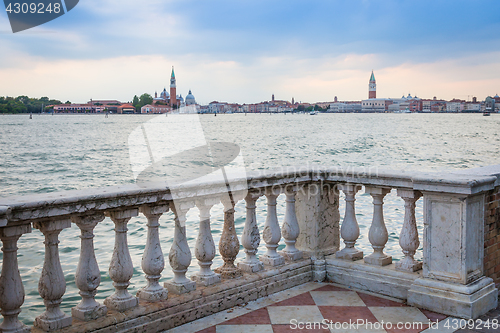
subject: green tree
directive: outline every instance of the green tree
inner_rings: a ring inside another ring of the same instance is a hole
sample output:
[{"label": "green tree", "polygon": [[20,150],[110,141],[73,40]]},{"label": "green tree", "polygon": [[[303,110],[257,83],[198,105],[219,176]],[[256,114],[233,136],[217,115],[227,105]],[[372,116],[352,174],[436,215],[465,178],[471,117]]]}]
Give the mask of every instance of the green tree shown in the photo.
[{"label": "green tree", "polygon": [[149,104],[151,104],[153,101],[153,97],[149,94],[145,93],[140,96],[139,101],[140,107],[138,109],[143,106]]}]

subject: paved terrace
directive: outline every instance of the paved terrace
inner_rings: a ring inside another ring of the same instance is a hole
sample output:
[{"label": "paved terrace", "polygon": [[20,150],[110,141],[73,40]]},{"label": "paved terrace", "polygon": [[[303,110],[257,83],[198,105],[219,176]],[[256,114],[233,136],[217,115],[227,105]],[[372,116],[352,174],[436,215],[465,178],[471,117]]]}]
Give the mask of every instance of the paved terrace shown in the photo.
[{"label": "paved terrace", "polygon": [[[221,173],[199,182],[170,186],[154,183],[0,199],[0,238],[3,244],[2,272],[0,279],[1,332],[155,332],[168,330],[186,324],[201,329],[236,332],[237,325],[258,324],[257,331],[283,330],[293,316],[309,321],[337,319],[340,312],[343,320],[354,317],[379,321],[423,322],[428,319],[441,321],[439,325],[454,318],[477,319],[498,306],[498,291],[494,284],[500,282],[500,165],[451,173],[430,173],[332,168],[289,169],[248,175]],[[33,329],[17,320],[24,301],[23,283],[18,269],[17,240],[34,228],[39,229],[45,237],[45,259],[38,289],[46,310],[36,317]],[[61,268],[58,244],[61,230],[75,226],[81,230],[81,253],[74,280],[82,299],[67,315],[59,307],[66,290],[65,275]],[[93,229],[107,216],[115,223],[115,245],[108,272],[116,291],[101,304],[94,299],[100,283],[100,270],[95,259],[96,255],[93,245]],[[141,267],[145,274],[144,286],[134,296],[127,291],[134,271],[127,243],[127,222],[141,212],[147,219],[147,238]],[[388,239],[383,213],[384,197],[394,189],[404,205],[404,219],[399,238],[402,254],[397,262],[383,251]],[[368,237],[374,252],[364,253],[356,247],[359,231],[355,210],[356,194],[362,190],[373,198],[373,213]],[[218,246],[224,265],[213,270],[212,263],[216,249],[210,230],[210,208],[220,202],[224,205],[224,228]],[[193,256],[186,239],[186,212],[195,206],[201,211],[198,234],[194,253],[201,270],[195,274],[187,274]],[[158,231],[159,218],[169,209],[175,213],[174,241],[170,244],[161,244]],[[245,227],[241,235],[236,234],[234,223],[235,203],[245,199],[246,207]],[[267,214],[264,229],[259,230],[256,220],[256,200],[263,195],[267,198]],[[424,209],[424,236],[419,240],[416,224],[415,204],[421,197]],[[162,247],[169,248],[169,261],[174,277],[161,286],[158,281],[165,266]],[[279,193],[286,196],[286,211],[283,221],[277,221],[276,206]],[[413,258],[422,240],[423,261]],[[256,255],[260,240],[264,242],[268,252]],[[242,242],[246,258],[235,263]],[[341,225],[339,210],[340,204],[345,205],[345,214]],[[208,326],[196,319],[212,316]],[[277,251],[282,238],[286,244],[282,251]],[[339,200],[340,190],[345,194],[345,203]]]}]

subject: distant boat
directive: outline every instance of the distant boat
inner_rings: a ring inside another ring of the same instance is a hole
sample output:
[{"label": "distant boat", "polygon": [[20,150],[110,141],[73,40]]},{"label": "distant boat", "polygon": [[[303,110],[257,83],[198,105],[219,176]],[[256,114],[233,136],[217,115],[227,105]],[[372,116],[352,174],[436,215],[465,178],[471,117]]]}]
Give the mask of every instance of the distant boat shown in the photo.
[{"label": "distant boat", "polygon": [[490,111],[484,111],[483,114],[483,116],[490,116]]},{"label": "distant boat", "polygon": [[310,112],[309,115],[317,115],[318,113],[318,111],[314,111],[314,110]]}]

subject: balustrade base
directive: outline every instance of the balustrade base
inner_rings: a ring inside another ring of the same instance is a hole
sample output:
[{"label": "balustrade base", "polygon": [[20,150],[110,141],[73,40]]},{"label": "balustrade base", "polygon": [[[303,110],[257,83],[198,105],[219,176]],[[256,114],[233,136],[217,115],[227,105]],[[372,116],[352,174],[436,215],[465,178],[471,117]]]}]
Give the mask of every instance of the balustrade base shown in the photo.
[{"label": "balustrade base", "polygon": [[188,293],[192,291],[196,290],[196,282],[192,281],[188,281],[186,282],[180,283],[168,282],[164,283],[164,287],[167,288],[168,292],[178,295]]},{"label": "balustrade base", "polygon": [[119,312],[122,312],[126,310],[137,306],[138,304],[138,300],[137,298],[130,295],[130,297],[128,298],[121,298],[113,297],[113,295],[104,300],[104,304],[110,309],[115,310]]},{"label": "balustrade base", "polygon": [[0,326],[0,332],[13,333],[31,333],[32,331],[32,329],[26,325],[21,323],[22,322],[18,322],[18,324],[14,327],[10,327],[7,329],[4,328]]},{"label": "balustrade base", "polygon": [[215,273],[212,275],[204,275],[200,276],[198,275],[194,275],[190,278],[194,281],[204,286],[209,286],[220,282],[221,281],[221,277],[220,274],[215,274]]},{"label": "balustrade base", "polygon": [[403,261],[398,261],[400,262],[396,262],[395,267],[397,270],[411,272],[415,272],[421,270],[422,268],[423,263],[421,262],[415,261],[412,263],[407,263]]},{"label": "balustrade base", "polygon": [[48,318],[44,315],[40,316],[36,317],[34,322],[34,326],[43,330],[44,331],[52,331],[64,328],[72,325],[72,318],[65,315],[59,318]]},{"label": "balustrade base", "polygon": [[354,261],[363,259],[363,251],[358,250],[354,248],[348,249],[349,248],[344,248],[344,249],[336,253],[336,258]]},{"label": "balustrade base", "polygon": [[242,262],[238,263],[238,268],[245,272],[251,273],[255,273],[260,271],[263,270],[264,267],[262,262],[258,261],[253,261],[255,262]]},{"label": "balustrade base", "polygon": [[302,251],[287,252],[283,251],[278,251],[278,252],[285,260],[290,261],[297,261],[302,259],[303,258],[303,254]]},{"label": "balustrade base", "polygon": [[279,255],[273,257],[265,254],[259,257],[260,260],[263,264],[274,267],[284,265],[285,263],[285,258]]},{"label": "balustrade base", "polygon": [[163,289],[156,290],[152,290],[140,289],[136,294],[136,295],[139,299],[144,300],[150,302],[154,302],[167,299],[168,295],[168,291],[162,288]]},{"label": "balustrade base", "polygon": [[364,262],[368,264],[379,266],[384,266],[388,265],[392,263],[392,256],[386,255],[372,255],[374,254],[367,256],[364,258]]},{"label": "balustrade base", "polygon": [[445,314],[467,319],[475,319],[491,310],[496,308],[498,303],[498,292],[492,279],[487,277],[483,277],[467,285],[462,285],[454,283],[450,283],[424,278],[417,279],[408,292],[408,304],[414,306]]},{"label": "balustrade base", "polygon": [[222,279],[233,279],[241,277],[243,275],[242,270],[234,266],[232,267],[221,266],[223,267],[216,268],[214,271],[220,275]]},{"label": "balustrade base", "polygon": [[99,304],[94,307],[90,308],[83,308],[74,307],[71,309],[72,317],[76,318],[83,321],[87,321],[96,319],[106,315],[107,313],[107,307],[101,304]]}]

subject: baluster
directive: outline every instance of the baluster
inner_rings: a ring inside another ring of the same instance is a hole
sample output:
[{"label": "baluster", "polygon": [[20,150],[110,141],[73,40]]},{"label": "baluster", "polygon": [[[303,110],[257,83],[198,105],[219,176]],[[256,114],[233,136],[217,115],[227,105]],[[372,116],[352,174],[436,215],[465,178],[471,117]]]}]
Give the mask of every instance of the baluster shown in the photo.
[{"label": "baluster", "polygon": [[79,293],[83,299],[77,306],[72,308],[72,316],[84,321],[92,320],[100,317],[106,315],[107,311],[107,307],[97,302],[94,297],[97,293],[97,289],[101,282],[99,266],[96,260],[93,241],[94,235],[93,231],[97,224],[104,220],[104,213],[95,213],[95,214],[83,216],[73,216],[72,221],[81,229],[81,251],[75,277],[75,282],[80,291]]},{"label": "baluster", "polygon": [[177,207],[173,202],[170,206],[175,215],[175,220],[174,239],[169,254],[169,260],[174,276],[173,280],[164,284],[168,291],[174,294],[181,294],[196,290],[196,283],[186,278],[186,273],[191,262],[191,253],[187,242],[186,233],[186,215],[190,207],[188,203],[177,203]]},{"label": "baluster", "polygon": [[58,244],[59,244],[58,235],[63,229],[71,227],[71,219],[65,219],[63,220],[52,220],[34,223],[34,227],[42,232],[45,237],[45,256],[44,263],[38,287],[39,293],[44,300],[46,311],[41,315],[35,318],[34,326],[45,331],[51,331],[63,328],[72,324],[72,318],[67,316],[61,311],[60,306],[64,294],[66,289],[66,284],[59,257]]},{"label": "baluster", "polygon": [[236,233],[234,219],[234,208],[237,201],[234,197],[234,193],[227,198],[223,197],[221,201],[224,207],[224,222],[223,231],[219,243],[219,251],[224,261],[224,265],[214,270],[215,272],[220,274],[222,278],[236,278],[242,275],[242,271],[233,264],[238,254],[240,244]]},{"label": "baluster", "polygon": [[199,231],[195,249],[195,255],[198,260],[198,262],[200,269],[199,273],[193,276],[192,279],[206,286],[208,286],[220,282],[221,278],[219,274],[214,273],[211,269],[211,266],[216,253],[215,244],[211,233],[210,220],[210,211],[212,207],[216,202],[210,202],[212,201],[207,199],[202,201],[198,201],[196,204],[200,212],[200,220]]},{"label": "baluster", "polygon": [[350,184],[346,184],[340,186],[345,195],[346,206],[345,210],[345,214],[341,228],[341,235],[346,247],[335,254],[337,258],[346,259],[355,261],[363,258],[363,252],[355,248],[354,246],[360,234],[359,228],[355,214],[355,195],[361,188],[361,186]]},{"label": "baluster", "polygon": [[109,268],[109,274],[115,288],[115,293],[105,299],[104,304],[109,308],[121,312],[138,305],[138,299],[130,294],[127,289],[130,284],[130,280],[133,275],[133,265],[129,251],[127,240],[127,224],[131,217],[138,216],[138,209],[127,209],[129,210],[111,211],[105,213],[109,216],[115,225],[115,244]]},{"label": "baluster", "polygon": [[246,258],[242,262],[238,263],[238,267],[245,272],[257,272],[263,269],[263,263],[258,260],[256,256],[260,242],[260,236],[257,224],[255,206],[256,201],[260,196],[260,194],[249,192],[245,198],[246,204],[246,218],[243,233],[241,238],[243,247],[245,248]]},{"label": "baluster", "polygon": [[18,250],[17,243],[22,234],[31,233],[31,224],[17,226],[0,228],[0,238],[3,244],[2,250],[3,254],[3,260],[0,278],[0,305],[1,313],[3,317],[3,321],[0,325],[0,332],[13,332],[24,333],[31,332],[31,328],[23,324],[18,318],[25,296],[22,280],[18,269],[17,250]]},{"label": "baluster", "polygon": [[164,257],[159,238],[159,219],[163,213],[167,212],[169,208],[168,205],[145,205],[140,208],[140,212],[144,214],[148,220],[147,224],[148,230],[146,244],[142,258],[141,265],[147,281],[147,285],[139,290],[136,295],[141,299],[151,302],[167,299],[169,293],[159,283],[164,266]]},{"label": "baluster", "polygon": [[285,264],[285,259],[280,255],[276,252],[281,236],[280,227],[278,222],[276,208],[276,200],[280,190],[268,189],[265,194],[267,198],[267,214],[263,232],[263,238],[266,244],[267,252],[260,257],[260,259],[264,264],[272,266],[279,266]]},{"label": "baluster", "polygon": [[395,268],[398,270],[413,272],[422,269],[422,262],[416,261],[414,258],[415,253],[420,244],[418,234],[415,215],[415,203],[422,195],[420,192],[411,190],[398,189],[397,194],[405,201],[405,210],[404,223],[401,232],[399,242],[405,256],[403,259],[395,264]]},{"label": "baluster", "polygon": [[373,199],[373,214],[372,223],[369,230],[369,240],[374,250],[374,252],[364,258],[365,263],[381,266],[392,264],[392,257],[384,253],[383,250],[388,240],[388,233],[385,224],[383,214],[383,199],[391,190],[391,188],[371,187],[365,187],[365,193],[369,193]]},{"label": "baluster", "polygon": [[296,215],[295,206],[295,198],[297,190],[296,186],[285,186],[286,203],[286,207],[284,219],[282,227],[282,235],[284,239],[286,245],[284,249],[280,253],[286,260],[293,261],[297,260],[302,259],[303,252],[296,249],[295,245],[297,237],[299,236],[300,230]]}]

